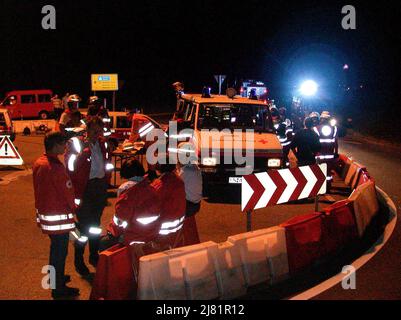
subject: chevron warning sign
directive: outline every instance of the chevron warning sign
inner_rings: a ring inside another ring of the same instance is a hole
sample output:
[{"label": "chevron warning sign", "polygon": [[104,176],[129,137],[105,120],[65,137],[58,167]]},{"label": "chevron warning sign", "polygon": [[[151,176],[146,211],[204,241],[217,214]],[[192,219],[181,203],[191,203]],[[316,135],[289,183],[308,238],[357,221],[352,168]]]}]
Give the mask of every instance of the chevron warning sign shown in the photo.
[{"label": "chevron warning sign", "polygon": [[15,147],[11,141],[8,136],[0,136],[0,165],[22,165],[23,161],[21,157]]},{"label": "chevron warning sign", "polygon": [[307,166],[288,169],[277,170],[249,175],[243,177],[242,182],[241,191],[242,197],[241,201],[242,211],[252,210],[296,200],[314,197],[320,194],[326,194],[327,178],[327,164],[323,164]]}]

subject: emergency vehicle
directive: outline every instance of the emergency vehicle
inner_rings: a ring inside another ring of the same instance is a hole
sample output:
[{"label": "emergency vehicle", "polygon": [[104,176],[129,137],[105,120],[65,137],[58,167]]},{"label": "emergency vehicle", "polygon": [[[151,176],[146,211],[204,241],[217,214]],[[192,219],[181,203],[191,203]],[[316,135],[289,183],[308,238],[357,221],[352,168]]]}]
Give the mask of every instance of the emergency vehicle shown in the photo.
[{"label": "emergency vehicle", "polygon": [[252,80],[246,80],[241,83],[240,90],[240,95],[243,97],[248,98],[252,97],[253,94],[255,94],[258,100],[267,101],[268,94],[268,90],[264,83],[264,82]]},{"label": "emergency vehicle", "polygon": [[[254,155],[253,173],[264,172],[269,169],[278,169],[284,167],[283,154],[283,149],[275,133],[270,112],[268,105],[258,100],[254,100],[235,95],[228,96],[224,95],[211,95],[206,92],[202,94],[181,94],[178,98],[178,104],[182,110],[180,111],[182,127],[193,129],[193,135],[189,137],[188,143],[193,145],[193,149],[198,154],[198,163],[203,175],[204,185],[228,185],[241,183],[241,176],[236,174],[236,168],[244,168],[246,164],[236,164],[234,158],[229,165],[225,163],[225,155],[234,155],[235,139],[239,138],[233,131],[239,129],[241,136],[242,154],[246,153],[246,133],[246,129],[254,129],[253,141]],[[225,138],[232,139],[233,143],[227,146],[224,142]],[[217,143],[220,147],[216,154],[214,147]]]}]

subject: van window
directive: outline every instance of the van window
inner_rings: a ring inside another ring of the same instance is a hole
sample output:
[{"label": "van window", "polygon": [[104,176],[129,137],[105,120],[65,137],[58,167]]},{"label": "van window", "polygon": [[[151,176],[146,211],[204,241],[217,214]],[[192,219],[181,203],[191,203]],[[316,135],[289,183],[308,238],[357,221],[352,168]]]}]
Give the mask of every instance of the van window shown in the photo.
[{"label": "van window", "polygon": [[117,126],[115,127],[120,128],[131,128],[131,123],[128,119],[128,117],[124,116],[117,116]]},{"label": "van window", "polygon": [[40,103],[44,103],[51,102],[51,96],[48,94],[39,94],[38,97],[38,102]]},{"label": "van window", "polygon": [[16,101],[16,96],[9,96],[11,97],[7,97],[4,101],[2,105],[7,106],[11,106],[16,104],[17,100]]},{"label": "van window", "polygon": [[35,103],[36,101],[36,99],[35,95],[21,95],[21,102],[22,104],[31,103]]}]

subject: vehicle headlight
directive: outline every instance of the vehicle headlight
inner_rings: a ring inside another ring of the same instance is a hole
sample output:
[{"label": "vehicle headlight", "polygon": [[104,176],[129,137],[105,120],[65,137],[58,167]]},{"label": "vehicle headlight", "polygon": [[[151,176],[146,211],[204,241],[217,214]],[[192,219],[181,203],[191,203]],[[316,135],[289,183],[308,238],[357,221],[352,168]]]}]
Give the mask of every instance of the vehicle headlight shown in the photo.
[{"label": "vehicle headlight", "polygon": [[206,157],[202,159],[202,165],[207,166],[216,166],[217,162],[217,159],[214,157]]},{"label": "vehicle headlight", "polygon": [[323,126],[321,130],[323,135],[326,136],[330,136],[332,134],[332,130],[331,127],[326,125],[327,126]]},{"label": "vehicle headlight", "polygon": [[268,159],[268,164],[267,162],[268,167],[280,167],[281,165],[281,160],[277,158],[271,158],[273,159]]},{"label": "vehicle headlight", "polygon": [[332,119],[330,120],[330,124],[332,127],[336,126],[337,122],[336,119]]}]

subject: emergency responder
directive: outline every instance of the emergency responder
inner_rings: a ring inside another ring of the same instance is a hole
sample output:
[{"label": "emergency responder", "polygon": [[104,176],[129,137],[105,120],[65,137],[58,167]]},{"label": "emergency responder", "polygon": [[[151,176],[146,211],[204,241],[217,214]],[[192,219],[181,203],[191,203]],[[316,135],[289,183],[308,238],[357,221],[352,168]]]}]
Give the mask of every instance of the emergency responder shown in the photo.
[{"label": "emergency responder", "polygon": [[172,85],[175,91],[177,100],[176,109],[176,111],[173,116],[173,120],[178,121],[180,118],[182,122],[182,120],[184,115],[184,102],[180,99],[182,94],[184,93],[184,84],[180,82],[176,82],[172,84]]},{"label": "emergency responder", "polygon": [[44,140],[45,148],[45,154],[36,160],[33,166],[33,180],[37,221],[38,225],[44,234],[48,234],[51,240],[49,265],[55,267],[56,277],[55,288],[52,288],[52,298],[58,298],[78,295],[80,291],[76,288],[67,287],[65,283],[70,281],[70,277],[65,274],[65,263],[68,251],[69,232],[75,229],[74,210],[75,212],[74,193],[71,181],[67,174],[64,166],[57,157],[65,153],[66,139],[60,132],[54,132],[46,135]]},{"label": "emergency responder", "polygon": [[314,124],[314,119],[309,117],[305,119],[304,124],[305,128],[297,132],[294,137],[290,145],[291,150],[293,150],[298,161],[298,166],[302,166],[311,165],[316,163],[316,158],[315,160],[316,153],[320,151],[321,147],[318,134],[313,130]]},{"label": "emergency responder", "polygon": [[309,116],[309,117],[312,121],[313,123],[313,127],[315,127],[319,125],[320,123],[320,116],[318,112],[311,112]]},{"label": "emergency responder", "polygon": [[155,129],[155,125],[151,122],[149,118],[141,114],[135,114],[132,116],[132,120],[131,131],[130,136],[128,140],[124,141],[123,145],[123,149],[125,150],[134,149],[134,142],[143,142],[147,146],[152,143],[146,140],[146,135]]},{"label": "emergency responder", "polygon": [[59,122],[59,129],[62,134],[66,134],[65,128],[70,127],[71,127],[69,124],[71,120],[71,114],[75,111],[77,111],[79,106],[79,101],[80,103],[81,99],[77,94],[73,94],[73,95],[68,96],[67,103],[67,108],[65,108],[64,112],[61,114]]},{"label": "emergency responder", "polygon": [[183,241],[182,232],[183,223],[185,218],[186,204],[185,184],[176,174],[176,164],[169,164],[168,158],[166,155],[166,164],[162,164],[158,163],[156,171],[159,176],[152,184],[155,188],[158,196],[161,202],[161,212],[162,222],[159,234],[159,243],[163,249],[169,249],[182,245]]},{"label": "emergency responder", "polygon": [[78,110],[73,110],[70,114],[70,119],[64,129],[67,140],[75,136],[78,136],[84,134],[86,127],[81,121],[82,119],[82,115],[80,111]]},{"label": "emergency responder", "polygon": [[[127,246],[135,239],[138,241],[138,237],[144,237],[138,230],[141,231],[141,228],[138,229],[138,224],[141,225],[139,221],[135,221],[132,215],[138,214],[140,218],[143,214],[143,212],[139,211],[143,209],[140,204],[143,201],[153,202],[155,197],[154,193],[148,191],[151,182],[145,174],[142,164],[137,160],[131,160],[133,161],[125,162],[121,169],[121,176],[129,179],[128,181],[120,186],[117,192],[116,214],[108,226],[106,236],[102,237],[100,247],[100,252],[117,243],[123,243],[125,239]],[[146,180],[146,183],[141,184],[132,191],[127,199],[123,198],[123,194],[144,180]],[[124,221],[131,223],[129,225],[124,223]],[[155,236],[155,239],[158,235],[158,232]],[[126,234],[123,238],[123,234]]]},{"label": "emergency responder", "polygon": [[53,104],[53,110],[55,115],[55,119],[58,120],[59,120],[60,117],[64,110],[62,101],[58,96],[56,93],[51,99],[51,100]]},{"label": "emergency responder", "polygon": [[184,245],[189,245],[196,244],[200,243],[196,222],[195,215],[200,209],[201,202],[202,198],[202,175],[200,170],[197,164],[192,161],[188,161],[188,163],[180,164],[182,163],[178,162],[178,173],[179,177],[183,180],[185,186],[186,202],[185,218],[184,223],[183,229]]},{"label": "emergency responder", "polygon": [[[68,143],[65,158],[65,162],[75,190],[75,200],[78,207],[77,211],[78,225],[78,229],[81,235],[89,238],[90,255],[89,260],[90,264],[96,267],[98,259],[98,251],[99,239],[101,231],[100,226],[100,219],[107,201],[107,184],[114,168],[110,161],[110,153],[108,144],[103,137],[103,129],[104,125],[102,121],[99,117],[94,117],[87,122],[86,136],[71,138]],[[89,275],[89,270],[85,264],[83,258],[86,242],[75,241],[75,257],[74,261],[77,272],[84,276]]]}]

